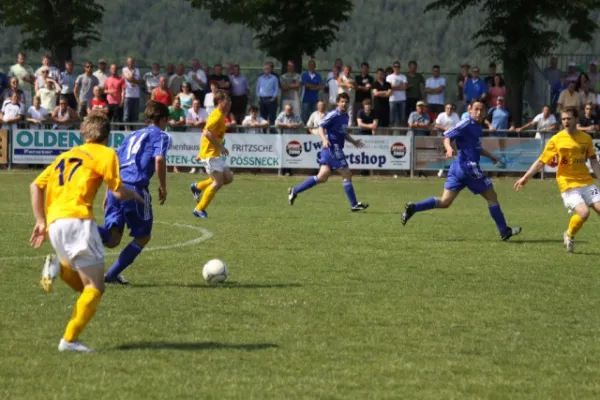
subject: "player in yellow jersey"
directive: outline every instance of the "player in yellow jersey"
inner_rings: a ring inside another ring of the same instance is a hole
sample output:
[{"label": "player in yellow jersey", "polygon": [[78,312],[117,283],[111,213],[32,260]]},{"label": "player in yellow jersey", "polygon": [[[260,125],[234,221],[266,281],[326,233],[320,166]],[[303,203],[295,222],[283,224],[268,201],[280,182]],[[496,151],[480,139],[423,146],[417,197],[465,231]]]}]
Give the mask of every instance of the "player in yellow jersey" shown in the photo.
[{"label": "player in yellow jersey", "polygon": [[578,113],[576,109],[570,108],[561,113],[561,119],[564,129],[553,136],[548,142],[541,156],[532,165],[525,175],[516,182],[514,187],[517,191],[524,187],[528,180],[543,168],[544,164],[549,164],[556,158],[558,164],[556,178],[565,206],[574,214],[571,218],[567,230],[563,236],[564,245],[567,252],[574,252],[574,238],[590,215],[590,208],[600,215],[600,192],[593,179],[586,164],[588,160],[596,177],[600,177],[600,165],[596,157],[591,136],[584,132],[577,130]]},{"label": "player in yellow jersey", "polygon": [[228,114],[231,106],[231,102],[229,97],[226,92],[219,90],[214,95],[215,110],[209,116],[202,134],[199,156],[196,159],[204,162],[205,168],[210,177],[202,181],[191,184],[190,188],[197,204],[192,214],[200,218],[207,218],[206,209],[215,196],[217,191],[224,185],[230,184],[233,180],[233,174],[227,165],[225,158],[229,153],[223,144],[226,128],[225,118]]},{"label": "player in yellow jersey", "polygon": [[55,279],[58,275],[72,288],[81,294],[76,303],[70,320],[58,347],[59,351],[71,351],[88,352],[92,350],[76,340],[95,313],[104,289],[104,249],[93,214],[93,203],[99,187],[104,181],[119,199],[134,199],[141,203],[145,202],[137,193],[122,185],[119,175],[119,162],[115,151],[107,146],[110,129],[110,123],[106,116],[93,113],[85,119],[81,129],[85,143],[57,156],[54,162],[41,173],[30,186],[32,207],[36,222],[29,243],[35,248],[39,248],[45,239],[46,230],[59,262],[52,256],[47,257],[42,274],[41,285],[46,292],[51,291]]}]

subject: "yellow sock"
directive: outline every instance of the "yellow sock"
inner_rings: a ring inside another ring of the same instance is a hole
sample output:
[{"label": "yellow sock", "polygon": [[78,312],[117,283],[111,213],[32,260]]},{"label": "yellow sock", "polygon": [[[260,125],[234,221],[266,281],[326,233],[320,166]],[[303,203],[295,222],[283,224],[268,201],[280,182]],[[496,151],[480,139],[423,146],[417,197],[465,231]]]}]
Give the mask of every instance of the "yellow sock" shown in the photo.
[{"label": "yellow sock", "polygon": [[198,211],[204,211],[208,206],[211,202],[216,194],[216,190],[214,190],[214,188],[211,184],[204,192],[201,201],[197,204],[196,209]]},{"label": "yellow sock", "polygon": [[78,273],[67,266],[60,264],[60,270],[61,268],[60,275],[61,279],[66,283],[74,290],[81,293],[83,291],[84,287],[83,283]]},{"label": "yellow sock", "polygon": [[72,342],[76,340],[94,315],[102,296],[101,292],[94,288],[86,287],[78,299],[75,307],[73,311],[73,315],[66,328],[63,339],[69,342]]},{"label": "yellow sock", "polygon": [[197,182],[196,186],[198,190],[204,191],[212,182],[212,178],[208,178],[202,181]]},{"label": "yellow sock", "polygon": [[585,222],[585,220],[577,214],[574,214],[571,218],[569,224],[567,232],[567,235],[572,239],[583,226]]}]

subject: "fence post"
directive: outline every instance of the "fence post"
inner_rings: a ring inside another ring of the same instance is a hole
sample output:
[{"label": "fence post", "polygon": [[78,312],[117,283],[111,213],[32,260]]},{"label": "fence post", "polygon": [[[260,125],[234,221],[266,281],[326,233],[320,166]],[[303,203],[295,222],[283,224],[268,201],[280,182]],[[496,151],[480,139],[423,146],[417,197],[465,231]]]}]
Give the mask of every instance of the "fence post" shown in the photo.
[{"label": "fence post", "polygon": [[414,174],[415,170],[414,168],[414,164],[416,160],[416,143],[415,136],[413,135],[408,136],[408,131],[406,132],[407,136],[405,137],[410,137],[411,145],[411,149],[410,153],[411,157],[410,164],[410,178],[414,178]]},{"label": "fence post", "polygon": [[[281,160],[283,160],[283,152],[285,151],[283,141],[283,136],[282,134],[278,132],[277,134],[279,138]],[[281,162],[278,169],[278,176],[282,176],[283,174],[283,162]]]},{"label": "fence post", "polygon": [[12,126],[9,126],[8,129],[7,140],[7,144],[6,149],[7,147],[8,166],[8,170],[11,171],[12,169]]},{"label": "fence post", "polygon": [[[540,142],[541,144],[540,153],[541,155],[541,153],[545,147],[546,141],[546,135],[543,131],[542,133]],[[545,179],[545,169],[546,165],[543,166],[540,174],[540,179],[543,180]]]}]

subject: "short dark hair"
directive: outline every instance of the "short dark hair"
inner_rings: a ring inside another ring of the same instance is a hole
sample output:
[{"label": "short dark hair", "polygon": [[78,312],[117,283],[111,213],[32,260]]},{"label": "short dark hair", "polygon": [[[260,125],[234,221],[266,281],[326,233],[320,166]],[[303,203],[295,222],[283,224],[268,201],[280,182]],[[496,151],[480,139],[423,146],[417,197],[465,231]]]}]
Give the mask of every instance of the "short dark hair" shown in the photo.
[{"label": "short dark hair", "polygon": [[249,113],[252,112],[258,112],[258,107],[254,105],[251,105],[249,108]]},{"label": "short dark hair", "polygon": [[340,101],[341,99],[345,99],[345,100],[349,101],[350,99],[349,95],[346,93],[339,93],[336,98],[336,103]]},{"label": "short dark hair", "polygon": [[376,72],[380,72],[385,73],[385,70],[382,68],[377,68]]},{"label": "short dark hair", "polygon": [[146,104],[146,107],[144,111],[144,115],[145,119],[156,125],[158,125],[163,118],[169,118],[169,111],[168,107],[164,104],[153,100],[149,100]]},{"label": "short dark hair", "polygon": [[414,60],[412,60],[408,62],[409,67],[411,64],[417,66],[417,62]]},{"label": "short dark hair", "polygon": [[361,64],[361,67],[366,66],[368,68],[370,67],[368,62],[364,61],[366,62],[362,62]]},{"label": "short dark hair", "polygon": [[363,100],[362,103],[363,106],[369,104],[367,105],[371,105],[371,99],[369,98],[367,98]]},{"label": "short dark hair", "polygon": [[562,110],[561,114],[564,113],[570,113],[574,119],[580,118],[579,117],[579,113],[576,107],[568,107],[563,110]]},{"label": "short dark hair", "polygon": [[495,68],[497,67],[495,62],[490,62],[489,64],[489,68]]},{"label": "short dark hair", "polygon": [[433,65],[432,69],[440,69],[440,66],[436,64],[437,65]]}]

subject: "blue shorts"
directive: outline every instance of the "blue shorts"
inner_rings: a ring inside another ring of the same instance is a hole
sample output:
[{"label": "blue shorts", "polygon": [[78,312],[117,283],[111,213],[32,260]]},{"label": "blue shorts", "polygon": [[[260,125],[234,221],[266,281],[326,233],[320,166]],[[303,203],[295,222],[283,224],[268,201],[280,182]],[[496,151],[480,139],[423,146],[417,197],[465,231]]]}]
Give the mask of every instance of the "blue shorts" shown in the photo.
[{"label": "blue shorts", "polygon": [[474,194],[480,194],[493,187],[492,183],[481,169],[478,164],[472,163],[466,163],[462,165],[459,162],[455,161],[450,168],[447,179],[444,185],[445,189],[453,191],[461,191],[466,187]]},{"label": "blue shorts", "polygon": [[319,165],[326,165],[332,170],[343,169],[349,167],[344,153],[342,149],[335,150],[332,148],[328,148],[326,149],[322,149],[320,153],[319,160]]},{"label": "blue shorts", "polygon": [[130,231],[130,236],[136,238],[146,237],[151,235],[153,220],[151,197],[147,188],[143,188],[127,185],[126,186],[135,191],[145,200],[145,204],[138,203],[134,200],[121,201],[116,199],[112,192],[109,191],[105,213],[105,225],[107,229],[118,228],[122,233],[126,223]]}]

